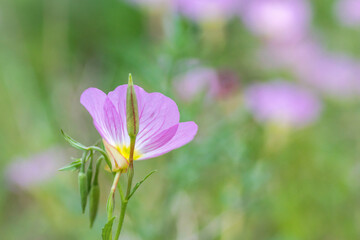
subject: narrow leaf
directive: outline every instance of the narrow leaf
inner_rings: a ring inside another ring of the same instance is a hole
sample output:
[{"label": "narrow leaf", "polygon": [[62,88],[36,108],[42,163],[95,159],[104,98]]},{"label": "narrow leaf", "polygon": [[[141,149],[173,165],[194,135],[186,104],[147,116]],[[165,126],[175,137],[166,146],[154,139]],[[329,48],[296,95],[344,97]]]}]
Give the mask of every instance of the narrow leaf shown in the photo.
[{"label": "narrow leaf", "polygon": [[105,225],[102,230],[102,240],[112,240],[112,228],[113,222],[115,218],[116,217],[114,217],[110,219]]},{"label": "narrow leaf", "polygon": [[136,184],[132,190],[132,191],[129,196],[128,198],[129,200],[132,196],[144,181],[154,173],[158,170],[154,170],[152,171],[141,180],[140,182],[136,183]]},{"label": "narrow leaf", "polygon": [[57,170],[60,171],[72,171],[79,170],[81,165],[81,159],[77,159],[71,163],[70,164],[63,167]]},{"label": "narrow leaf", "polygon": [[80,150],[89,150],[89,148],[80,143],[72,138],[68,135],[62,130],[61,131],[61,132],[65,140],[72,146]]}]

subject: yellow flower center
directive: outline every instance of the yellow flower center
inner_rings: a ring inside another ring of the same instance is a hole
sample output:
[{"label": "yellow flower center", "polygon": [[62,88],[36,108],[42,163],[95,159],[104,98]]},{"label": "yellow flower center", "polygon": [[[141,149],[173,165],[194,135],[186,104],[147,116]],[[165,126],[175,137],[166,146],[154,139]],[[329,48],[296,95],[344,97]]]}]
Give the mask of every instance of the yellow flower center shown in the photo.
[{"label": "yellow flower center", "polygon": [[[126,146],[124,145],[122,146],[117,146],[116,148],[122,156],[128,160],[129,160],[130,154],[130,146]],[[134,153],[133,160],[136,160],[140,158],[141,156],[141,155],[135,148]]]}]

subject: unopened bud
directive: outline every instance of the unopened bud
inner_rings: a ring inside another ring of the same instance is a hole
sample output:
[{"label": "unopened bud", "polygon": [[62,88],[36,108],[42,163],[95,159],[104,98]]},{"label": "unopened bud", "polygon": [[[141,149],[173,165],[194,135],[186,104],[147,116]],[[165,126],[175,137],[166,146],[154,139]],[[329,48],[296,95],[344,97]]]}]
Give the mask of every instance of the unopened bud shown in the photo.
[{"label": "unopened bud", "polygon": [[131,138],[135,138],[138,133],[139,129],[139,124],[138,105],[136,95],[133,83],[131,74],[129,74],[128,86],[127,91],[126,105],[127,127],[128,133]]},{"label": "unopened bud", "polygon": [[78,176],[78,180],[80,193],[81,202],[82,212],[84,213],[85,211],[87,200],[88,189],[87,184],[87,177],[85,173],[81,172],[80,172]]},{"label": "unopened bud", "polygon": [[99,202],[100,193],[99,184],[98,186],[97,184],[92,186],[89,195],[89,211],[90,223],[90,227],[92,227],[97,215]]}]

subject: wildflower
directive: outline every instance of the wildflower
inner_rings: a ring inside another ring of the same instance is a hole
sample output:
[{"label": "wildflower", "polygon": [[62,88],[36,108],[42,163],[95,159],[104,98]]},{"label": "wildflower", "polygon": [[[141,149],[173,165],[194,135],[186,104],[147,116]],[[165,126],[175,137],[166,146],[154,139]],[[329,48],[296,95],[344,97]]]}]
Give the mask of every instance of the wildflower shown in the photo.
[{"label": "wildflower", "polygon": [[210,68],[198,66],[177,77],[174,82],[174,86],[176,93],[182,101],[191,102],[201,95],[204,95],[206,102],[214,99],[224,99],[236,93],[239,88],[239,80],[236,74],[230,70],[224,69],[217,70]]},{"label": "wildflower", "polygon": [[297,73],[300,79],[304,81],[309,85],[320,91],[322,93],[338,99],[346,99],[354,97],[359,93],[360,87],[360,83],[358,79],[360,72],[360,64],[354,59],[336,54],[325,54],[312,58],[306,62],[299,68]]},{"label": "wildflower", "polygon": [[189,102],[193,101],[197,97],[202,94],[204,94],[207,100],[214,98],[219,90],[219,83],[217,74],[215,70],[210,68],[202,67],[197,67],[177,77],[174,82],[174,86],[177,94],[182,100]]},{"label": "wildflower", "polygon": [[[179,122],[179,113],[177,105],[174,101],[160,93],[148,93],[138,86],[134,85],[138,105],[139,125],[138,133],[136,137],[135,147],[133,157],[134,160],[143,160],[159,156],[184,145],[191,141],[194,137],[198,128],[194,122]],[[107,95],[99,89],[93,88],[89,88],[83,92],[80,102],[86,108],[93,118],[94,125],[103,139],[103,143],[111,161],[112,167],[112,171],[126,171],[129,165],[130,147],[130,139],[127,126],[126,106],[127,90],[128,85],[121,85]]]},{"label": "wildflower", "polygon": [[317,98],[310,92],[296,85],[282,81],[275,81],[273,82],[253,85],[248,88],[245,93],[245,103],[254,116],[257,121],[263,123],[268,123],[280,125],[287,127],[301,128],[313,122],[318,118],[321,108],[321,104]]},{"label": "wildflower", "polygon": [[57,170],[65,161],[67,155],[65,151],[59,147],[53,147],[44,151],[28,157],[26,158],[20,157],[15,159],[7,166],[5,171],[6,179],[11,187],[18,187],[22,189],[29,189],[36,186],[40,185],[46,182],[46,180],[52,179],[54,177]]},{"label": "wildflower", "polygon": [[248,2],[241,13],[242,18],[247,26],[254,34],[262,37],[268,40],[281,41],[279,42],[298,40],[303,38],[309,26],[310,14],[310,8],[306,2],[301,0],[291,0],[287,1],[279,0],[253,0]]},{"label": "wildflower", "polygon": [[339,0],[335,5],[334,11],[340,23],[346,26],[355,26],[360,25],[360,0]]},{"label": "wildflower", "polygon": [[242,0],[197,0],[195,1],[191,0],[176,0],[175,2],[176,10],[182,14],[186,17],[196,22],[204,23],[205,22],[215,22],[219,21],[221,22],[228,19],[235,14],[239,9],[240,4]]}]

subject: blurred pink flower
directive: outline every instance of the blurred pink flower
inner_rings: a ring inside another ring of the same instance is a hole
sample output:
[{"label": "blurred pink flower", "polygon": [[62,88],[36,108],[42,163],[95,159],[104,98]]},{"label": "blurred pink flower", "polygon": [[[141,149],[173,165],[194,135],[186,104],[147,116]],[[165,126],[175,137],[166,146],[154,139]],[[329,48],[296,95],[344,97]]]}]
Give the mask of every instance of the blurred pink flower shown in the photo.
[{"label": "blurred pink flower", "polygon": [[249,0],[245,6],[241,14],[245,24],[253,33],[268,40],[279,41],[283,42],[288,41],[298,40],[303,38],[308,30],[311,16],[311,10],[307,1],[301,0]]},{"label": "blurred pink flower", "polygon": [[238,12],[242,0],[175,0],[175,9],[186,17],[194,21],[199,22],[214,22],[227,20]]},{"label": "blurred pink flower", "polygon": [[201,94],[205,95],[206,99],[211,99],[215,97],[219,90],[218,75],[214,69],[202,67],[197,68],[193,69],[182,75],[177,77],[174,81],[174,85],[177,95],[184,101],[192,102],[192,101]]},{"label": "blurred pink flower", "polygon": [[326,54],[315,57],[304,63],[298,71],[299,79],[304,81],[322,92],[331,96],[343,98],[350,98],[360,93],[360,64],[356,61],[344,56],[337,56]]},{"label": "blurred pink flower", "polygon": [[202,67],[198,67],[189,71],[184,74],[177,77],[174,81],[174,87],[179,98],[185,101],[190,102],[194,100],[203,94],[205,96],[205,100],[208,101],[218,98],[225,98],[238,91],[239,87],[239,80],[237,76],[233,71],[229,70],[221,70],[217,71],[213,69],[209,68]]},{"label": "blurred pink flower", "polygon": [[353,26],[360,25],[360,0],[340,0],[335,4],[334,9],[335,13],[340,22],[344,25],[349,26]]},{"label": "blurred pink flower", "polygon": [[320,45],[313,41],[308,39],[302,41],[286,44],[285,45],[277,42],[268,42],[258,50],[258,55],[261,65],[270,68],[285,68],[296,71],[303,68],[303,66],[310,62],[314,59],[324,54],[324,52]]},{"label": "blurred pink flower", "polygon": [[[193,122],[179,122],[180,115],[176,103],[171,99],[160,93],[148,93],[140,87],[134,86],[137,97],[139,116],[139,131],[136,139],[134,155],[134,160],[143,160],[156,157],[164,154],[174,149],[181,147],[189,142],[193,139],[197,132],[198,126]],[[115,90],[106,94],[100,90],[95,88],[90,88],[84,91],[81,97],[81,103],[88,111],[92,117],[95,126],[102,138],[107,152],[111,161],[113,171],[122,170],[126,170],[129,164],[130,144],[126,121],[126,98],[128,84],[118,86]]]},{"label": "blurred pink flower", "polygon": [[57,171],[62,165],[66,159],[65,152],[59,148],[52,148],[42,152],[34,155],[27,158],[18,158],[13,160],[10,165],[8,165],[5,171],[7,180],[10,185],[20,187],[25,189],[30,187],[44,183],[48,180],[55,176]]},{"label": "blurred pink flower", "polygon": [[321,46],[321,45],[314,41],[307,40],[291,44],[284,45],[274,43],[268,44],[259,51],[260,62],[261,62],[263,66],[271,68],[284,68],[290,70],[295,76],[299,80],[316,89],[324,94],[334,97],[341,98],[350,98],[360,93],[360,80],[358,76],[360,76],[360,63],[356,60],[346,56],[331,54],[325,51]]},{"label": "blurred pink flower", "polygon": [[321,108],[321,102],[310,92],[294,84],[283,81],[271,81],[273,82],[255,84],[246,89],[245,94],[245,104],[254,116],[257,121],[261,123],[275,123],[275,124],[288,126],[296,128],[301,128],[315,121],[319,116]]}]

